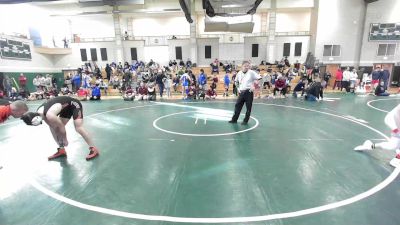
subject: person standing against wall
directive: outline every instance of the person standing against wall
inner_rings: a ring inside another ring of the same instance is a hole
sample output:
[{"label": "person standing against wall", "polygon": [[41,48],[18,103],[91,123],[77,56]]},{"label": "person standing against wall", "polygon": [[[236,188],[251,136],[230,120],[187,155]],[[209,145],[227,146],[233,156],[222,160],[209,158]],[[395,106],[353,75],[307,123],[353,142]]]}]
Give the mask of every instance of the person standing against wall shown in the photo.
[{"label": "person standing against wall", "polygon": [[350,79],[352,75],[350,71],[350,69],[351,68],[347,67],[343,74],[342,85],[340,89],[342,91],[343,88],[345,88],[346,92],[349,92],[350,90],[349,85],[350,87]]},{"label": "person standing against wall", "polygon": [[24,88],[25,90],[27,80],[26,76],[22,73],[21,73],[18,79],[19,81],[20,88]]},{"label": "person standing against wall", "polygon": [[381,80],[382,75],[380,69],[381,71],[380,65],[379,67],[378,65],[372,73],[372,80],[371,85],[372,83],[372,87],[371,91],[375,90],[375,89],[379,84],[380,78]]},{"label": "person standing against wall", "polygon": [[381,74],[381,78],[384,83],[384,87],[385,91],[388,89],[390,73],[387,66],[383,67],[385,68],[382,68]]},{"label": "person standing against wall", "polygon": [[235,82],[238,89],[239,96],[236,102],[234,114],[232,118],[228,123],[237,123],[241,111],[245,102],[246,104],[246,114],[244,119],[241,125],[247,125],[250,117],[252,106],[254,95],[253,91],[254,87],[253,85],[256,80],[260,80],[261,76],[254,71],[250,69],[250,62],[245,60],[242,64],[242,70],[236,75]]}]

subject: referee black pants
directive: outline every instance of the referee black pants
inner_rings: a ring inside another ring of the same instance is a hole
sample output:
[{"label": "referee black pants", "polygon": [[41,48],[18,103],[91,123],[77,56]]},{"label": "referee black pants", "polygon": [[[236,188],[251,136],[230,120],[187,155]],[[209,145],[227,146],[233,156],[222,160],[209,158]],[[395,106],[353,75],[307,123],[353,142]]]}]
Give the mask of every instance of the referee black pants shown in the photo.
[{"label": "referee black pants", "polygon": [[232,121],[237,121],[240,115],[240,113],[245,102],[246,104],[246,113],[243,122],[247,122],[249,121],[252,107],[253,99],[253,92],[248,91],[250,90],[244,90],[246,91],[241,91],[235,105],[235,110],[234,114],[232,118]]}]

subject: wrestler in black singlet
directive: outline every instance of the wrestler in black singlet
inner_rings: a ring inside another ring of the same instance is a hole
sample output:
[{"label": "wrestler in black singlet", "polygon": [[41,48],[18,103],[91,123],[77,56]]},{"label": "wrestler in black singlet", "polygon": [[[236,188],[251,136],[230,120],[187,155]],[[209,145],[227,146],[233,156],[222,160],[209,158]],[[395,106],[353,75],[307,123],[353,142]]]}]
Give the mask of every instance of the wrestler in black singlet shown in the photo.
[{"label": "wrestler in black singlet", "polygon": [[39,107],[44,107],[44,111],[43,112],[45,118],[48,111],[54,104],[58,104],[58,103],[62,105],[62,108],[58,116],[62,118],[66,118],[68,119],[72,117],[74,120],[83,118],[83,111],[81,102],[78,100],[68,96],[60,96],[48,100]]}]

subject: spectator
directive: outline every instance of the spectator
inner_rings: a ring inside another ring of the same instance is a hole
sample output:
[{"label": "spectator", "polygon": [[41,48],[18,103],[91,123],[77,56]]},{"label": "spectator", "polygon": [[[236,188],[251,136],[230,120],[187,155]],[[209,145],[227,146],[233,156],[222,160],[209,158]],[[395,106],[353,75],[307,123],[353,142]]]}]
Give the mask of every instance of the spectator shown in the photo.
[{"label": "spectator", "polygon": [[290,67],[290,63],[287,57],[285,57],[284,62],[284,63],[286,67]]},{"label": "spectator", "polygon": [[236,84],[236,82],[233,82],[236,80],[237,72],[236,70],[233,70],[232,75],[233,90],[233,94],[236,96],[238,96],[238,92]]},{"label": "spectator", "polygon": [[337,85],[339,91],[339,88],[341,91],[341,86],[343,77],[343,73],[341,69],[339,67],[336,73],[335,80],[335,82],[332,89],[333,91],[336,87]]},{"label": "spectator", "polygon": [[297,98],[298,97],[297,92],[300,92],[301,90],[301,96],[305,95],[304,94],[305,89],[308,82],[307,79],[301,79],[298,84],[297,84],[293,90],[293,97]]},{"label": "spectator", "polygon": [[191,69],[192,67],[192,63],[190,59],[188,59],[186,63],[186,67],[187,69]]},{"label": "spectator", "polygon": [[134,101],[135,97],[135,93],[131,86],[128,86],[127,91],[126,89],[124,96],[123,94],[123,99],[126,101]]},{"label": "spectator", "polygon": [[331,74],[329,71],[326,71],[324,74],[324,78],[323,76],[324,82],[324,86],[323,84],[324,88],[327,88],[329,84],[329,81],[332,75]]},{"label": "spectator", "polygon": [[380,70],[381,70],[380,66],[377,66],[373,72],[372,73],[372,81],[371,83],[374,90],[379,84],[380,79],[382,78],[382,74]]},{"label": "spectator", "polygon": [[46,91],[50,91],[52,88],[53,87],[52,82],[52,76],[49,74],[47,74],[45,80],[45,89]]},{"label": "spectator", "polygon": [[108,82],[109,81],[110,81],[111,76],[112,72],[112,68],[108,65],[110,64],[106,64],[106,68],[105,69]]},{"label": "spectator", "polygon": [[295,64],[294,62],[294,68],[299,71],[300,69],[300,64],[298,60],[297,59]]},{"label": "spectator", "polygon": [[173,86],[175,94],[177,91],[177,89],[179,85],[180,80],[179,76],[176,75],[173,80]]},{"label": "spectator", "polygon": [[114,74],[112,78],[111,79],[110,84],[112,85],[113,89],[119,89],[120,87],[120,82],[119,78],[117,74]]},{"label": "spectator", "polygon": [[72,84],[73,84],[75,89],[74,90],[75,93],[80,89],[81,85],[82,78],[81,77],[79,73],[77,73],[72,79]]},{"label": "spectator", "polygon": [[165,79],[164,81],[164,85],[166,93],[168,98],[171,97],[171,87],[172,83],[171,76],[172,75],[168,74]]},{"label": "spectator", "polygon": [[148,93],[148,89],[147,88],[143,82],[142,83],[141,81],[140,86],[138,89],[138,100],[147,100]]},{"label": "spectator", "polygon": [[378,96],[389,96],[390,94],[386,92],[385,86],[385,82],[383,81],[381,81],[378,85],[375,90],[375,95]]},{"label": "spectator", "polygon": [[33,79],[33,84],[36,88],[36,91],[39,91],[40,89],[40,79],[39,75],[35,75],[37,76]]},{"label": "spectator", "polygon": [[350,69],[351,68],[347,67],[343,74],[342,85],[340,90],[342,91],[343,88],[345,88],[346,92],[350,92],[350,87],[349,89],[350,84],[350,80],[352,76],[352,72],[351,74]]},{"label": "spectator", "polygon": [[229,91],[230,80],[229,73],[227,72],[224,77],[224,92],[223,97],[228,97],[229,95],[228,91]]},{"label": "spectator", "polygon": [[317,78],[314,83],[312,83],[308,89],[307,88],[305,99],[308,101],[318,101],[323,99],[323,88],[322,86],[319,78]]},{"label": "spectator", "polygon": [[78,100],[82,101],[86,101],[88,98],[88,91],[82,87],[79,87],[79,90],[77,92]]},{"label": "spectator", "polygon": [[98,66],[95,66],[94,72],[94,76],[97,78],[101,78],[102,77],[100,69],[99,70]]},{"label": "spectator", "polygon": [[263,83],[263,87],[265,90],[267,86],[268,87],[268,91],[271,87],[271,76],[268,72],[266,73],[265,73],[262,79]]},{"label": "spectator", "polygon": [[156,76],[156,83],[157,83],[161,99],[163,97],[164,87],[165,89],[164,83],[166,79],[166,77],[162,70],[160,70],[162,69],[158,70],[158,72]]},{"label": "spectator", "polygon": [[187,97],[187,92],[189,85],[190,82],[190,78],[188,74],[188,73],[187,69],[184,74],[181,76],[180,81],[182,81],[182,95],[185,100]]},{"label": "spectator", "polygon": [[200,69],[200,74],[198,79],[199,89],[205,91],[205,86],[207,83],[207,78],[206,74],[205,74],[203,69]]},{"label": "spectator", "polygon": [[282,96],[285,97],[286,97],[286,90],[287,92],[286,82],[285,78],[281,75],[279,75],[277,81],[275,83],[275,87],[273,91],[274,96],[276,96],[276,92],[279,91]]},{"label": "spectator", "polygon": [[90,88],[91,86],[90,82],[91,82],[92,79],[89,74],[89,71],[87,71],[83,74],[82,79],[82,87],[86,89]]},{"label": "spectator", "polygon": [[46,78],[42,75],[40,75],[39,80],[40,84],[40,88],[44,91],[46,91]]},{"label": "spectator", "polygon": [[196,87],[194,83],[192,83],[188,89],[187,99],[192,99],[190,100],[196,99],[197,94],[196,91]]},{"label": "spectator", "polygon": [[25,75],[22,73],[21,73],[19,77],[19,84],[21,88],[25,88],[26,86],[27,79]]},{"label": "spectator", "polygon": [[100,84],[96,84],[92,87],[92,91],[90,100],[101,100],[101,91],[99,85]]},{"label": "spectator", "polygon": [[208,100],[216,99],[217,95],[216,91],[214,90],[216,89],[210,88],[209,88],[206,93],[205,98]]},{"label": "spectator", "polygon": [[358,75],[356,69],[353,69],[351,73],[350,80],[350,84],[349,88],[352,93],[355,93],[355,88],[357,83],[357,79]]},{"label": "spectator", "polygon": [[148,85],[147,90],[148,88],[148,100],[151,101],[155,101],[156,99],[155,83],[153,82],[149,82]]},{"label": "spectator", "polygon": [[384,83],[384,86],[385,92],[388,88],[390,73],[387,67],[387,65],[384,69],[382,68],[381,74],[381,78]]},{"label": "spectator", "polygon": [[107,95],[108,93],[108,86],[107,82],[106,82],[102,79],[98,79],[100,80],[99,87],[101,90],[104,90],[104,94]]},{"label": "spectator", "polygon": [[[212,72],[212,74],[219,74],[219,66],[215,61],[211,64],[210,64]],[[217,59],[216,60],[217,62]]]}]

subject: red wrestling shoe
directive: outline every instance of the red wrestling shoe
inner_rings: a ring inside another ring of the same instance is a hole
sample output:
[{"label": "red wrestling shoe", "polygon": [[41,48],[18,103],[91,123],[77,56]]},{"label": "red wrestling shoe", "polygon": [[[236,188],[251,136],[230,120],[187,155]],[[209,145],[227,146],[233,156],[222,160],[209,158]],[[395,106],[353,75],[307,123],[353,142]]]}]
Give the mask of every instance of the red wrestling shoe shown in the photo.
[{"label": "red wrestling shoe", "polygon": [[90,152],[89,154],[86,158],[86,160],[90,160],[93,159],[99,155],[99,152],[97,148],[95,147],[91,147],[89,148]]},{"label": "red wrestling shoe", "polygon": [[65,149],[66,148],[61,147],[63,148],[58,148],[57,151],[58,152],[52,155],[53,156],[48,157],[48,160],[51,160],[56,159],[62,157],[67,157],[67,155]]}]

